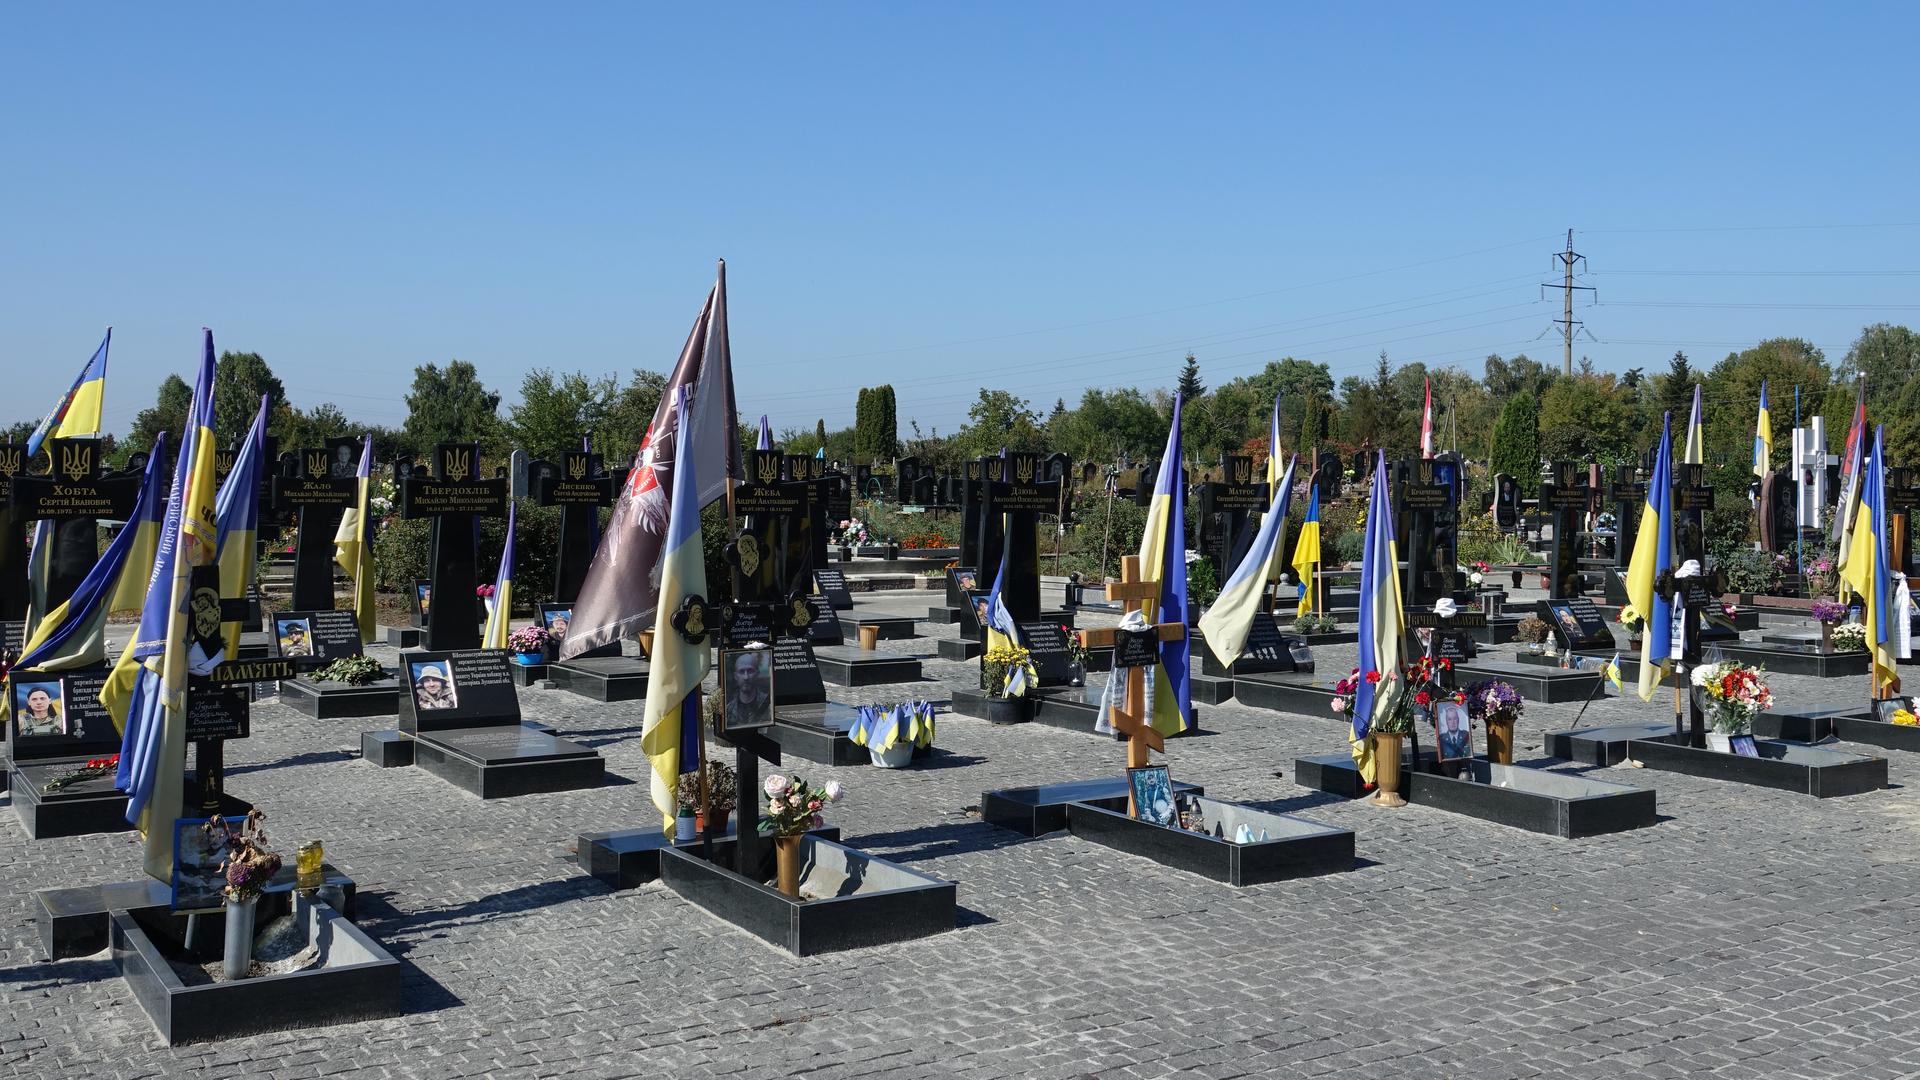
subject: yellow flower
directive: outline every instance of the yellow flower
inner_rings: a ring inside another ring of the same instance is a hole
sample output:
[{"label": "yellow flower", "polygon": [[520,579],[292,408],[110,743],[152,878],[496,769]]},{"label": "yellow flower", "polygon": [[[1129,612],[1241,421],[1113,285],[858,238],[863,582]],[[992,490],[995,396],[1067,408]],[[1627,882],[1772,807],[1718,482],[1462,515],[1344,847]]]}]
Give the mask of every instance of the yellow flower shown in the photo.
[{"label": "yellow flower", "polygon": [[1911,711],[1904,709],[1898,709],[1893,715],[1891,723],[1900,726],[1920,726],[1920,717]]}]

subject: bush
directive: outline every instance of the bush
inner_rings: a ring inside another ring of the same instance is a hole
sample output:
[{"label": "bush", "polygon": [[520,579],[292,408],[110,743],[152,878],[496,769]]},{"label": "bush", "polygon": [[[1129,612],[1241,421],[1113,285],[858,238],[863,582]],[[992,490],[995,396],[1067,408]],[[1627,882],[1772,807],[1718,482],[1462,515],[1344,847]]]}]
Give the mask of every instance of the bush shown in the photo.
[{"label": "bush", "polygon": [[1499,562],[1504,538],[1491,514],[1468,514],[1464,506],[1457,534],[1457,556],[1461,563],[1485,562],[1490,563]]},{"label": "bush", "polygon": [[1749,547],[1740,547],[1716,560],[1717,564],[1726,573],[1729,592],[1760,595],[1770,593],[1779,587],[1782,575],[1772,554]]},{"label": "bush", "polygon": [[[559,549],[560,507],[540,507],[527,500],[516,500],[515,591],[516,607],[524,613],[534,610],[534,605],[552,600]],[[395,515],[382,523],[376,535],[374,552],[376,579],[381,590],[404,593],[414,581],[430,577],[431,519],[403,519]],[[505,541],[506,517],[481,519],[476,574],[478,583],[490,583],[497,575]]]},{"label": "bush", "polygon": [[1539,415],[1537,402],[1531,394],[1521,393],[1509,399],[1500,415],[1493,432],[1489,467],[1493,474],[1509,474],[1518,478],[1524,490],[1540,475]]},{"label": "bush", "polygon": [[1365,538],[1363,533],[1351,530],[1341,533],[1337,538],[1333,546],[1336,562],[1342,564],[1358,563],[1361,559],[1365,549]]}]

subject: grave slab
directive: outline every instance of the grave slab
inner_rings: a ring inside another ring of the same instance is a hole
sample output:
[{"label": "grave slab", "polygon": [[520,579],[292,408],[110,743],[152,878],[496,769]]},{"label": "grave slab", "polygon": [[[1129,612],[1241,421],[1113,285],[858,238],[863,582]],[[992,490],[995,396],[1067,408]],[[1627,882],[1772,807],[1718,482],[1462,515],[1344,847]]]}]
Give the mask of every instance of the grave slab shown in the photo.
[{"label": "grave slab", "polygon": [[[785,754],[828,765],[862,765],[871,763],[871,756],[866,747],[853,743],[848,734],[858,717],[858,707],[837,702],[776,706],[774,724],[769,733]],[[932,747],[914,749],[914,759],[922,759],[932,754]]]},{"label": "grave slab", "polygon": [[[50,961],[95,954],[108,947],[109,939],[109,916],[111,912],[155,908],[168,909],[171,902],[170,886],[149,877],[138,881],[44,890],[35,892],[34,916],[43,956]],[[354,915],[357,883],[330,863],[323,863],[322,872],[327,886],[338,888],[344,898],[341,910],[351,919]],[[288,862],[265,889],[268,894],[291,893],[297,880],[296,867]]]},{"label": "grave slab", "polygon": [[380,628],[382,636],[388,646],[402,650],[413,649],[419,647],[423,628],[412,626],[400,626],[382,625]]},{"label": "grave slab", "polygon": [[[1213,833],[1205,834],[1128,817],[1126,796],[1075,803],[1067,805],[1068,828],[1074,836],[1233,886],[1245,886],[1343,871],[1354,866],[1354,831],[1210,799],[1195,799]],[[1242,822],[1269,838],[1242,844],[1229,839]]]},{"label": "grave slab", "polygon": [[[673,841],[659,828],[580,834],[576,844],[575,861],[591,876],[614,889],[629,889],[657,880],[659,873],[659,851],[668,846],[697,847],[704,842],[698,838],[687,841]],[[726,832],[714,838],[715,847],[734,844],[737,824],[730,815]],[[831,840],[840,840],[839,827],[827,826],[810,833]]]},{"label": "grave slab", "polygon": [[[1126,798],[1129,792],[1129,780],[1123,775],[1118,777],[987,791],[981,795],[980,812],[983,821],[1032,838],[1067,828],[1067,807],[1072,803]],[[1204,786],[1178,781],[1174,781],[1176,794],[1204,795]]]},{"label": "grave slab", "polygon": [[645,699],[649,669],[648,661],[637,657],[583,657],[548,665],[548,676],[557,688],[603,702],[613,702]]},{"label": "grave slab", "polygon": [[1655,791],[1551,771],[1473,761],[1459,778],[1419,770],[1411,775],[1409,802],[1562,838],[1576,838],[1629,830],[1656,823]]},{"label": "grave slab", "polygon": [[[1032,722],[1097,735],[1095,728],[1098,717],[1097,704],[1081,697],[1088,691],[1083,687],[1060,687],[1030,692],[1028,696],[1032,699]],[[952,708],[954,713],[978,719],[989,719],[988,698],[984,691],[970,688],[957,688],[952,691]],[[1201,709],[1196,703],[1189,729],[1176,737],[1184,737],[1201,733]]]},{"label": "grave slab", "polygon": [[414,764],[413,740],[404,733],[396,730],[364,731],[361,738],[361,751],[363,759],[382,768],[407,767]]},{"label": "grave slab", "polygon": [[1823,653],[1790,647],[1751,643],[1716,642],[1709,645],[1709,649],[1718,649],[1723,657],[1743,664],[1760,666],[1773,673],[1832,678],[1861,677],[1869,671],[1869,658],[1867,652]]},{"label": "grave slab", "polygon": [[306,679],[287,680],[281,683],[280,702],[314,719],[329,719],[396,715],[398,708],[398,681],[389,676],[366,685],[349,685],[344,683]]},{"label": "grave slab", "polygon": [[[1349,753],[1330,753],[1326,754],[1303,756],[1295,759],[1294,780],[1296,785],[1350,799],[1358,798],[1371,792],[1363,788],[1356,764]],[[1410,791],[1412,769],[1403,756],[1403,766],[1400,776],[1399,793],[1404,796]]]},{"label": "grave slab", "polygon": [[815,648],[814,653],[823,682],[844,686],[862,686],[920,682],[922,675],[921,659],[896,654],[862,650],[855,646],[826,646]]},{"label": "grave slab", "polygon": [[1601,696],[1597,688],[1602,678],[1599,670],[1580,670],[1548,668],[1539,665],[1482,660],[1457,665],[1454,673],[1457,684],[1463,687],[1477,681],[1495,679],[1508,682],[1524,699],[1548,703],[1581,702],[1591,696]]},{"label": "grave slab", "polygon": [[801,843],[800,899],[790,898],[761,882],[772,876],[773,848],[767,846],[765,862],[748,878],[732,868],[733,849],[715,850],[713,862],[701,858],[694,850],[668,846],[659,852],[659,879],[677,894],[711,914],[799,957],[910,940],[954,929],[957,910],[957,886],[832,841],[809,835]]},{"label": "grave slab", "polygon": [[1843,797],[1886,788],[1888,777],[1887,759],[1756,738],[1759,758],[1686,746],[1666,741],[1634,741],[1628,747],[1629,754],[1648,768],[1781,790],[1823,798]]},{"label": "grave slab", "polygon": [[1344,721],[1344,717],[1332,711],[1331,704],[1336,695],[1334,689],[1335,680],[1316,680],[1304,675],[1252,675],[1235,678],[1234,697],[1241,704],[1269,710]]},{"label": "grave slab", "polygon": [[914,618],[906,616],[871,614],[840,616],[838,621],[843,637],[848,641],[857,641],[859,628],[864,627],[874,627],[880,640],[903,640],[917,637]]},{"label": "grave slab", "polygon": [[598,787],[605,781],[605,762],[595,751],[525,726],[488,726],[420,732],[413,737],[415,765],[484,799]]},{"label": "grave slab", "polygon": [[984,643],[971,638],[948,639],[943,637],[936,642],[937,655],[943,660],[962,661],[976,659],[984,653]]}]

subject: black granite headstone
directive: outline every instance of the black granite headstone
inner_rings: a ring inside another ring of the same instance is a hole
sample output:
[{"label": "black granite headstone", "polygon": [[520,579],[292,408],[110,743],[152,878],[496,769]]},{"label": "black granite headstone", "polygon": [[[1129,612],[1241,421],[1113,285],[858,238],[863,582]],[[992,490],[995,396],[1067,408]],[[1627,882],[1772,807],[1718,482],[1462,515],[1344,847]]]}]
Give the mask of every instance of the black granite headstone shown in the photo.
[{"label": "black granite headstone", "polygon": [[520,706],[507,654],[500,650],[466,650],[415,652],[404,653],[400,666],[403,688],[399,698],[399,730],[410,733],[484,726],[517,726],[521,720]]},{"label": "black granite headstone", "polygon": [[423,643],[432,652],[478,648],[480,637],[480,611],[477,595],[477,517],[506,515],[508,480],[481,477],[478,443],[442,443],[435,449],[433,477],[409,476],[401,486],[401,516],[408,519],[429,518],[433,519],[430,553],[432,602],[426,616]]},{"label": "black granite headstone", "polygon": [[1071,653],[1066,631],[1058,623],[1042,620],[1017,623],[1022,639],[1028,649],[1038,677],[1037,681],[1039,686],[1064,685],[1071,681]]},{"label": "black granite headstone", "polygon": [[843,572],[838,569],[817,568],[814,574],[819,590],[834,610],[849,610],[855,606]]},{"label": "black granite headstone", "polygon": [[1552,627],[1559,649],[1578,651],[1602,650],[1615,648],[1616,642],[1607,625],[1605,617],[1592,601],[1584,597],[1563,598],[1539,601],[1539,616]]},{"label": "black granite headstone", "polygon": [[49,472],[35,475],[17,469],[8,487],[7,527],[18,533],[28,521],[49,520],[53,523],[53,546],[45,585],[49,612],[66,602],[98,561],[97,520],[125,520],[132,512],[144,475],[129,471],[112,474],[103,473],[100,455],[105,445],[97,438],[48,438],[43,445],[49,464]]},{"label": "black granite headstone", "polygon": [[294,659],[304,668],[323,666],[332,660],[363,655],[363,649],[358,623],[353,611],[327,609],[312,611],[289,610],[274,613],[273,632],[269,635],[273,655]]},{"label": "black granite headstone", "polygon": [[[22,669],[11,672],[8,681],[8,748],[11,761],[102,756],[116,752],[122,742],[109,714],[97,699],[109,673],[103,668],[58,672]],[[31,698],[36,688],[47,694],[51,722],[35,722]]]},{"label": "black granite headstone", "polygon": [[[292,607],[303,610],[315,610],[333,607],[334,538],[344,510],[355,503],[358,488],[350,462],[344,478],[335,473],[331,451],[323,447],[299,450],[295,455],[298,472],[272,477],[272,503],[279,511],[297,513]],[[346,440],[349,448],[356,440]]]}]

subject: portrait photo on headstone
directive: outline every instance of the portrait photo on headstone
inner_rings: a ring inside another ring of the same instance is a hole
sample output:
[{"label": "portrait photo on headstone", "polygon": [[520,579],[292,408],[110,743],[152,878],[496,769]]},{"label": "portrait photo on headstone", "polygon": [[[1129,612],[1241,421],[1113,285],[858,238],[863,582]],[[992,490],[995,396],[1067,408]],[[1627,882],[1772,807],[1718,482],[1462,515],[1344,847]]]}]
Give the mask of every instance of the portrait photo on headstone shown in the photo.
[{"label": "portrait photo on headstone", "polygon": [[313,652],[311,623],[309,619],[275,616],[275,632],[282,657],[302,657],[311,656]]},{"label": "portrait photo on headstone", "polygon": [[1163,765],[1128,768],[1128,772],[1137,818],[1168,827],[1176,820],[1177,807],[1168,767]]},{"label": "portrait photo on headstone", "polygon": [[[178,818],[174,824],[174,866],[172,882],[172,905],[175,912],[186,913],[222,910],[224,902],[222,890],[226,882],[220,868],[225,855],[223,832],[217,828],[211,832],[206,828],[213,818]],[[228,828],[237,830],[243,825],[245,818],[225,818]]]},{"label": "portrait photo on headstone", "polygon": [[571,622],[572,605],[542,604],[539,613],[539,621],[554,637],[565,637]]},{"label": "portrait photo on headstone", "polygon": [[1456,702],[1446,701],[1438,704],[1434,710],[1436,759],[1442,761],[1456,761],[1469,759],[1472,755],[1471,729],[1469,716],[1465,706]]},{"label": "portrait photo on headstone", "polygon": [[417,709],[458,709],[458,695],[451,674],[451,664],[444,661],[412,662],[410,666],[415,703]]},{"label": "portrait photo on headstone", "polygon": [[774,681],[774,650],[770,648],[725,650],[721,654],[721,668],[724,678],[721,716],[725,730],[734,731],[769,729],[773,723]]},{"label": "portrait photo on headstone", "polygon": [[16,682],[13,686],[13,703],[16,721],[15,735],[22,737],[60,735],[67,734],[62,687],[58,680]]}]

